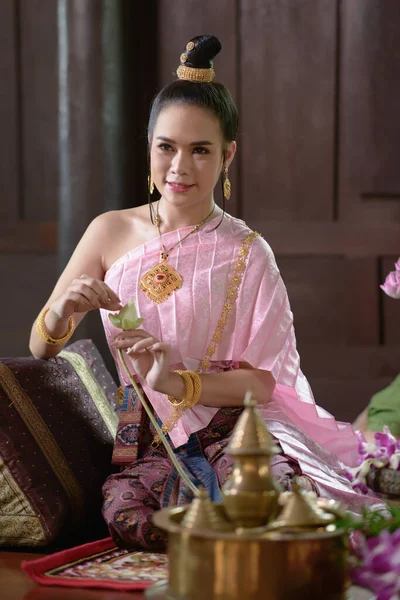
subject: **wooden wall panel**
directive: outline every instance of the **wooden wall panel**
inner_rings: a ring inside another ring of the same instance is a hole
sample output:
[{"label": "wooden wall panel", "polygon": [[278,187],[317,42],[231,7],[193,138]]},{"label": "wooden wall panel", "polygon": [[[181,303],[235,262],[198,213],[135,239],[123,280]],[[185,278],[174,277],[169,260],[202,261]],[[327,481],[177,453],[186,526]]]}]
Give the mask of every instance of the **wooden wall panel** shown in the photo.
[{"label": "wooden wall panel", "polygon": [[277,261],[287,288],[293,312],[297,339],[299,344],[328,344],[333,346],[346,345],[358,346],[379,344],[378,298],[379,292],[376,261],[369,259],[361,259],[349,260],[339,256],[322,257],[316,256],[278,256]]},{"label": "wooden wall panel", "polygon": [[0,221],[0,253],[4,255],[15,253],[42,254],[55,254],[57,251],[57,228],[55,222],[28,223],[23,221],[18,222],[12,221],[4,222]]},{"label": "wooden wall panel", "polygon": [[23,195],[23,216],[28,221],[54,220],[57,215],[58,187],[58,47],[57,24],[57,3],[53,0],[19,0],[20,12],[21,44],[20,50],[21,62],[21,85],[23,153],[22,177]]},{"label": "wooden wall panel", "polygon": [[346,288],[345,260],[340,257],[286,257],[277,257],[277,263],[287,288],[294,317],[294,323],[297,337],[300,348],[303,343],[321,343],[327,339],[332,346],[346,343],[347,332],[346,328],[348,308],[348,298]]},{"label": "wooden wall panel", "polygon": [[331,219],[333,212],[335,67],[336,39],[336,2],[331,0],[303,0],[292,2],[285,0],[241,0],[241,41],[241,138],[243,147],[241,171],[242,175],[243,216],[247,219],[316,220]]},{"label": "wooden wall panel", "polygon": [[380,345],[372,346],[343,346],[339,348],[335,345],[331,345],[329,339],[325,339],[321,344],[312,344],[302,343],[300,347],[303,371],[313,378],[324,378],[330,380],[340,379],[344,380],[359,379],[363,380],[385,378],[394,378],[400,371],[400,345],[394,347]]},{"label": "wooden wall panel", "polygon": [[388,386],[391,382],[391,378],[383,377],[374,379],[369,377],[365,378],[359,378],[355,375],[353,379],[349,380],[337,379],[327,379],[308,377],[317,404],[329,411],[338,420],[352,423],[356,418],[367,406],[373,394],[374,394]]},{"label": "wooden wall panel", "polygon": [[393,254],[399,251],[400,223],[381,223],[377,221],[373,223],[364,224],[347,222],[320,222],[300,221],[294,222],[259,220],[255,216],[246,220],[248,225],[253,229],[263,234],[265,238],[272,247],[276,254],[285,255],[317,255],[321,256],[338,255],[354,258],[375,258],[381,255]]},{"label": "wooden wall panel", "polygon": [[0,356],[29,356],[29,338],[32,324],[42,306],[45,302],[51,291],[56,280],[56,265],[57,261],[55,256],[43,256],[32,254],[0,254],[0,280],[7,283],[7,295],[0,294]]},{"label": "wooden wall panel", "polygon": [[19,186],[19,124],[18,68],[19,62],[17,8],[16,0],[1,0],[0,5],[0,130],[0,184],[1,188],[0,211],[0,220],[14,220],[18,218],[20,209]]},{"label": "wooden wall panel", "polygon": [[375,258],[358,258],[354,259],[347,259],[345,263],[345,267],[346,276],[344,288],[345,302],[348,307],[348,311],[346,315],[346,343],[353,346],[370,345],[378,345],[380,341],[380,330],[379,313],[380,297],[378,260]]},{"label": "wooden wall panel", "polygon": [[340,120],[340,197],[339,210],[340,218],[355,221],[400,221],[400,180],[399,157],[400,122],[399,116],[400,96],[400,55],[399,50],[400,4],[397,0],[347,0],[341,3],[342,21]]},{"label": "wooden wall panel", "polygon": [[[174,80],[173,75],[179,65],[179,58],[185,47],[188,40],[195,36],[208,33],[216,35],[220,39],[222,46],[222,50],[215,60],[216,80],[221,82],[228,87],[237,103],[240,99],[239,91],[238,49],[237,43],[238,33],[237,9],[239,0],[204,0],[200,2],[196,0],[158,0],[158,26],[160,34],[157,41],[158,47],[158,58],[159,80],[160,87]],[[232,197],[227,209],[229,213],[238,216],[240,212],[239,169],[240,165],[241,139],[239,135],[239,147],[238,154],[230,170],[230,178],[232,185]],[[216,201],[221,204],[221,195],[218,187],[216,195]]]}]

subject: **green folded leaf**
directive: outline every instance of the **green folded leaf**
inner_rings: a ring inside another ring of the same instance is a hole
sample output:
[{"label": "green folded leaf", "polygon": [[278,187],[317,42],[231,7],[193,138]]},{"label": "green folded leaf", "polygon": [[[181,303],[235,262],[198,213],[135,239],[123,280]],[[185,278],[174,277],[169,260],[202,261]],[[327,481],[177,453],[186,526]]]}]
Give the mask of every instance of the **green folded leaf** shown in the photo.
[{"label": "green folded leaf", "polygon": [[128,303],[117,313],[113,314],[109,314],[109,318],[111,322],[114,326],[123,330],[130,330],[138,328],[144,321],[144,319],[138,317],[135,305],[133,299],[129,299]]}]

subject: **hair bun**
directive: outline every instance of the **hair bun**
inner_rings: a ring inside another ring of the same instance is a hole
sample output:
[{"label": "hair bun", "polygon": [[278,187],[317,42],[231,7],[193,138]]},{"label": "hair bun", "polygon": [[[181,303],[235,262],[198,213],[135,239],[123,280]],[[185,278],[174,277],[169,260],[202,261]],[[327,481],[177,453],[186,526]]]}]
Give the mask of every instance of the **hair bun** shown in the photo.
[{"label": "hair bun", "polygon": [[222,46],[218,38],[212,35],[201,35],[193,38],[188,42],[185,49],[180,58],[182,66],[200,69],[210,69],[213,65],[213,60],[217,54],[221,51]]}]

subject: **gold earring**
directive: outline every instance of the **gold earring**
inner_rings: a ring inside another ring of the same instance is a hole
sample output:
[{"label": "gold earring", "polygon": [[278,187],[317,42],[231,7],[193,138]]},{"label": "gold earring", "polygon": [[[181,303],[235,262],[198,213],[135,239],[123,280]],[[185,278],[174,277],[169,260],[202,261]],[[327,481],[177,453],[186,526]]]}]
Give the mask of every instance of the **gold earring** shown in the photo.
[{"label": "gold earring", "polygon": [[149,194],[152,195],[154,191],[154,183],[151,177],[151,175],[149,172],[148,179],[148,186]]},{"label": "gold earring", "polygon": [[226,167],[225,166],[224,171],[225,178],[223,186],[224,196],[227,201],[229,201],[231,196],[231,183],[228,177],[228,168]]}]

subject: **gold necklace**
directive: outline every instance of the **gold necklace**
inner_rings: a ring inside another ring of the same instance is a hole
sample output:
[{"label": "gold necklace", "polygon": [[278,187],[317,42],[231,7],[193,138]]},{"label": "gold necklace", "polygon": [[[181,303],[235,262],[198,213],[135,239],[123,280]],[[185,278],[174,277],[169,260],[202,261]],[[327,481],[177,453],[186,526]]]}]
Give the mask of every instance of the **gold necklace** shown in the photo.
[{"label": "gold necklace", "polygon": [[161,250],[160,255],[161,262],[156,265],[141,278],[139,286],[149,299],[158,304],[163,302],[177,290],[182,287],[182,278],[179,274],[167,261],[172,250],[192,234],[198,231],[210,217],[213,213],[215,209],[215,203],[210,213],[201,222],[194,226],[192,230],[180,240],[171,247],[166,249],[162,241],[162,236],[160,227],[161,223],[161,219],[159,215],[159,204],[158,202],[155,223],[159,234]]}]

